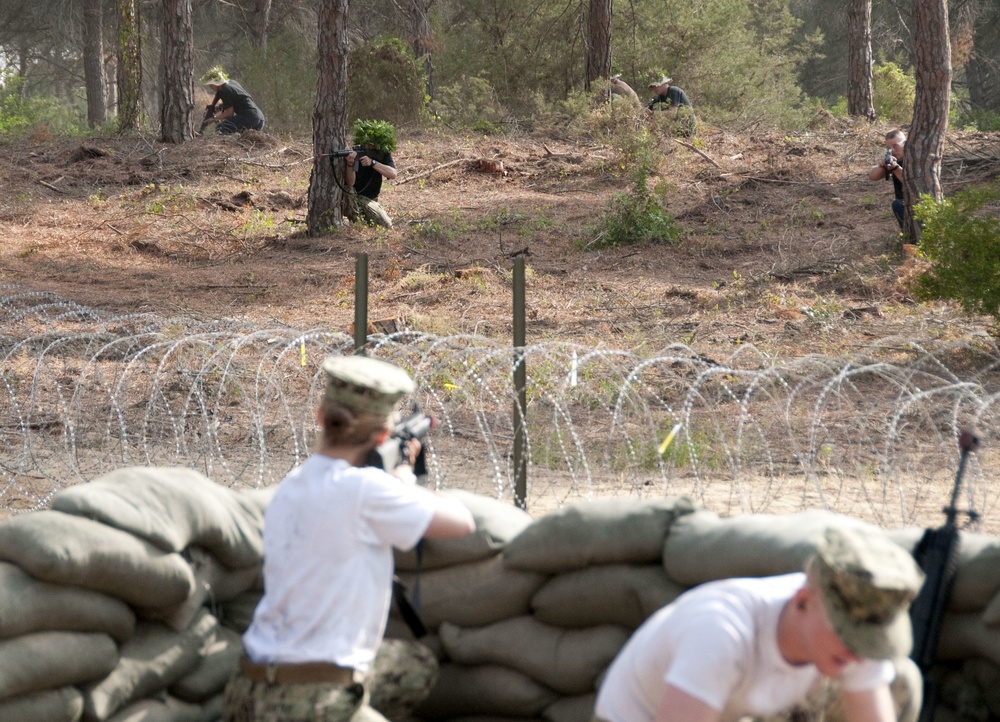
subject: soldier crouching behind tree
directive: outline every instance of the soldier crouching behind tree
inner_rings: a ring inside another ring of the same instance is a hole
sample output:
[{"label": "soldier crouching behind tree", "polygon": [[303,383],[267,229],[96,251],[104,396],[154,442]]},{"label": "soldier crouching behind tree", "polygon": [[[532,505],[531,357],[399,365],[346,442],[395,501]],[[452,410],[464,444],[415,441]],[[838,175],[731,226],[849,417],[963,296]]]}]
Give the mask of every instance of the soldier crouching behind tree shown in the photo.
[{"label": "soldier crouching behind tree", "polygon": [[347,194],[347,206],[345,214],[353,223],[363,220],[370,224],[392,229],[392,219],[378,201],[383,179],[393,180],[398,176],[392,153],[396,148],[396,134],[392,125],[384,121],[358,119],[353,126],[354,147],[352,153],[346,156],[345,178],[347,186],[354,191]]}]

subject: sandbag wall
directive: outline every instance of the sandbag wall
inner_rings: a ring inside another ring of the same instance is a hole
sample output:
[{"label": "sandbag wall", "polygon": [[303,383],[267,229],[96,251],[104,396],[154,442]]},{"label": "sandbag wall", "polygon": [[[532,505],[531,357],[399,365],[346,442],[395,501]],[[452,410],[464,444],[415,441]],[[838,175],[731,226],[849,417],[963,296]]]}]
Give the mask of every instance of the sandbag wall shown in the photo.
[{"label": "sandbag wall", "polygon": [[260,595],[263,513],[269,493],[231,491],[188,469],[126,468],[59,493],[50,509],[17,516],[0,523],[0,720],[23,722],[214,722],[221,717],[222,692],[243,649],[238,632],[219,615],[219,605],[244,593]]},{"label": "sandbag wall", "polygon": [[[188,469],[123,469],[58,494],[50,509],[0,522],[0,720],[63,722],[215,722],[221,712],[221,693],[241,651],[240,637],[260,596],[263,513],[273,489],[246,493],[227,489]],[[687,589],[713,579],[786,573],[800,569],[828,523],[863,523],[824,511],[722,518],[683,499],[608,499],[574,503],[537,519],[505,503],[460,490],[450,491],[474,513],[478,531],[463,539],[424,542],[419,552],[397,553],[396,564],[431,633],[422,639],[442,661],[440,679],[416,714],[424,720],[589,722],[600,675],[643,619]],[[1000,539],[964,533],[957,575],[938,650],[944,702],[955,717],[981,720],[1000,712]],[[903,529],[888,532],[911,551],[923,530]],[[394,610],[388,636],[412,637]]]}]

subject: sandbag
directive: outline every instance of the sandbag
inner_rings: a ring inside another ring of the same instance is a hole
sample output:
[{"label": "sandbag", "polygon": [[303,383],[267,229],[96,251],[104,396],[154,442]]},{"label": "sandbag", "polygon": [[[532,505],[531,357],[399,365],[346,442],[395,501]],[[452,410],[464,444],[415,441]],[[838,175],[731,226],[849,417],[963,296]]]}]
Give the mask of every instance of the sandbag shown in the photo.
[{"label": "sandbag", "polygon": [[202,651],[200,660],[194,668],[171,685],[168,691],[180,700],[193,703],[201,703],[223,691],[226,684],[236,670],[243,651],[241,636],[236,631],[220,626],[214,640],[208,643]]},{"label": "sandbag", "polygon": [[90,632],[44,631],[0,641],[0,701],[40,691],[97,680],[108,674],[118,664],[119,656],[114,640],[106,634]]},{"label": "sandbag", "polygon": [[215,722],[218,718],[210,711],[200,706],[181,701],[168,696],[165,700],[153,699],[144,699],[130,705],[108,718],[107,722]]},{"label": "sandbag", "polygon": [[695,511],[692,502],[686,498],[642,499],[616,498],[576,502],[539,518],[506,545],[504,551],[505,562],[510,569],[548,573],[562,573],[598,564],[658,562],[661,558],[664,540],[674,520]]},{"label": "sandbag", "polygon": [[582,695],[566,697],[556,701],[542,712],[542,717],[549,722],[589,722],[593,719],[596,700],[596,692]]},{"label": "sandbag", "polygon": [[935,661],[957,660],[973,657],[980,657],[988,660],[1000,666],[1000,630],[985,626],[980,614],[972,613],[961,614],[947,613],[943,617],[934,657]]},{"label": "sandbag", "polygon": [[262,597],[264,592],[254,590],[241,593],[227,601],[218,605],[219,623],[241,633],[248,629],[252,621],[254,612]]},{"label": "sandbag", "polygon": [[88,722],[103,722],[116,712],[139,700],[165,690],[176,681],[193,670],[201,660],[201,651],[219,630],[217,620],[203,609],[191,627],[181,632],[176,632],[159,623],[140,620],[135,636],[120,648],[121,659],[112,672],[99,682],[84,687],[84,719]]},{"label": "sandbag", "polygon": [[502,554],[479,562],[448,567],[419,574],[419,595],[417,595],[416,578],[410,573],[399,573],[401,577],[419,601],[419,613],[425,625],[433,631],[445,620],[461,626],[481,626],[529,612],[530,599],[545,580],[544,575],[510,569],[505,566]]},{"label": "sandbag", "polygon": [[192,544],[207,548],[230,568],[248,567],[262,562],[263,548],[262,538],[263,516],[259,508],[245,496],[234,492],[192,469],[176,467],[129,467],[113,471],[87,483],[68,487],[54,497],[52,504],[54,510],[92,518],[146,540],[167,552],[180,552]]},{"label": "sandbag", "polygon": [[0,523],[0,559],[15,563],[37,579],[60,584],[72,585],[103,592],[138,607],[155,607],[182,603],[194,589],[194,577],[191,568],[179,554],[164,552],[143,539],[93,520],[52,510],[42,510],[17,516]]},{"label": "sandbag", "polygon": [[807,558],[813,554],[827,527],[838,525],[879,530],[875,526],[854,518],[824,510],[811,510],[785,515],[760,514],[731,517],[721,517],[707,510],[700,510],[681,518],[674,524],[663,548],[663,565],[669,577],[682,586],[690,587],[713,580],[740,577],[760,577],[801,571]]},{"label": "sandbag", "polygon": [[83,700],[80,692],[75,686],[66,686],[56,689],[50,689],[0,701],[0,720],[15,722],[79,722],[83,709]]},{"label": "sandbag", "polygon": [[683,592],[684,588],[669,579],[660,564],[629,565],[617,564],[595,566],[555,576],[548,580],[531,598],[531,609],[536,619],[551,625],[569,628],[581,628],[607,624],[621,625],[634,630],[654,612],[672,601]]},{"label": "sandbag", "polygon": [[463,628],[447,622],[441,624],[439,634],[446,653],[452,661],[467,665],[497,664],[520,671],[559,693],[567,695],[583,694],[594,690],[596,678],[609,664],[630,636],[630,630],[615,625],[604,625],[581,630],[569,630],[544,624],[530,616],[521,616],[478,628]]},{"label": "sandbag", "polygon": [[448,663],[441,666],[438,682],[428,696],[414,711],[415,717],[429,719],[449,719],[455,717],[479,716],[502,717],[536,717],[540,712],[558,699],[558,694],[520,672],[499,665],[489,665],[472,667]]},{"label": "sandbag", "polygon": [[136,621],[135,614],[125,602],[100,592],[73,586],[54,584],[37,580],[15,565],[7,562],[0,562],[0,638],[13,637],[33,632],[51,630],[104,632],[120,643],[134,634]]},{"label": "sandbag", "polygon": [[[499,553],[507,543],[532,523],[532,517],[525,511],[509,503],[463,490],[449,489],[442,493],[460,501],[473,515],[477,529],[471,534],[452,539],[427,539],[422,542],[419,568],[428,570],[478,561]],[[404,552],[395,549],[396,570],[411,571],[418,569],[417,553],[416,549]]]}]

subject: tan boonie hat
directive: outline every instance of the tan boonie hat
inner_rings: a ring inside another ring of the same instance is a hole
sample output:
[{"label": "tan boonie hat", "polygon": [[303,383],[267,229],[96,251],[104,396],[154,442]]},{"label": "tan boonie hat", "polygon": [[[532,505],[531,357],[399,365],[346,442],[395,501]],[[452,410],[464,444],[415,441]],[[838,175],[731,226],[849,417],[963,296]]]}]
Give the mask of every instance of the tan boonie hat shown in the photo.
[{"label": "tan boonie hat", "polygon": [[828,528],[815,554],[807,561],[806,572],[810,579],[822,592],[824,607],[837,635],[855,654],[868,659],[892,659],[908,656],[912,646],[912,627],[908,609],[923,583],[924,575],[910,554],[879,531],[860,527]]},{"label": "tan boonie hat", "polygon": [[223,85],[230,79],[221,66],[215,66],[209,70],[201,77],[201,85]]},{"label": "tan boonie hat", "polygon": [[673,79],[665,75],[664,75],[658,80],[650,83],[649,86],[651,88],[656,87],[663,84],[672,82],[670,81]]},{"label": "tan boonie hat", "polygon": [[399,400],[416,389],[416,385],[408,373],[399,367],[387,362],[358,355],[348,356],[329,356],[324,359],[322,366],[327,378],[324,400],[338,403],[353,410],[385,416],[391,416]]}]

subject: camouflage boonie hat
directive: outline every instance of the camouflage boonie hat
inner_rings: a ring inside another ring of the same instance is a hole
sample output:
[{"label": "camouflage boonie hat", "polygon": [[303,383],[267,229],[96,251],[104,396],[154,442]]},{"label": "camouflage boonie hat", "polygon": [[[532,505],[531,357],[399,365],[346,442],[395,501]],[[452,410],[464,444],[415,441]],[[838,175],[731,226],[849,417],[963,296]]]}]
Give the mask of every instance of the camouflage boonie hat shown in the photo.
[{"label": "camouflage boonie hat", "polygon": [[844,527],[827,529],[817,551],[806,563],[806,572],[810,579],[822,592],[824,607],[837,635],[855,654],[868,659],[892,659],[908,656],[912,646],[912,627],[908,609],[923,583],[924,575],[910,554],[877,530]]},{"label": "camouflage boonie hat", "polygon": [[673,79],[668,76],[663,74],[659,79],[654,81],[649,84],[649,88],[653,88],[666,83],[670,83]]},{"label": "camouflage boonie hat", "polygon": [[222,85],[228,82],[229,78],[222,68],[223,67],[217,65],[209,70],[201,77],[201,85]]},{"label": "camouflage boonie hat", "polygon": [[388,417],[394,412],[397,402],[405,395],[413,392],[416,386],[409,374],[399,367],[387,362],[358,355],[348,356],[328,356],[322,365],[327,381],[323,400],[335,402],[354,410]]}]

